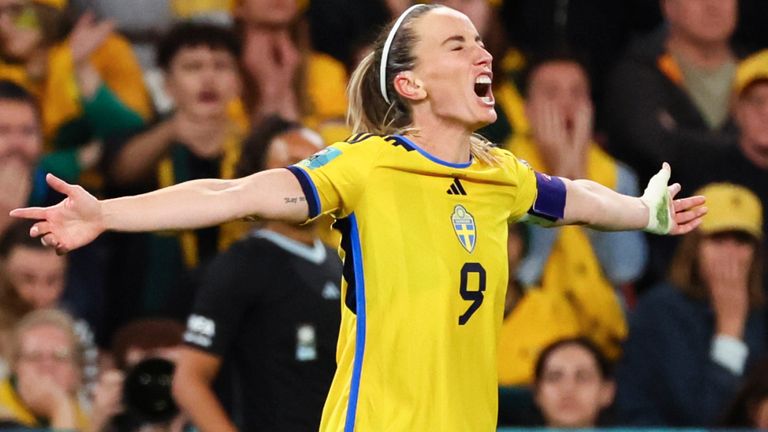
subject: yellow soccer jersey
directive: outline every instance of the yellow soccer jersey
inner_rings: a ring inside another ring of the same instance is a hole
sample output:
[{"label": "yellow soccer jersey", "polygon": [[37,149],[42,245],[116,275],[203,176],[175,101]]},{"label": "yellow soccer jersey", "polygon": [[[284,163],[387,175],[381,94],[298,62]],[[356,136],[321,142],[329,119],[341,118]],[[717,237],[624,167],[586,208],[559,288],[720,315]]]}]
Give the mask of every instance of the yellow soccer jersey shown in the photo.
[{"label": "yellow soccer jersey", "polygon": [[453,164],[438,160],[404,137],[360,135],[336,144],[289,168],[300,181],[309,205],[311,218],[321,213],[333,213],[343,236],[344,269],[342,321],[337,350],[338,367],[324,409],[320,431],[494,431],[497,417],[497,336],[501,325],[507,278],[507,224],[522,217],[532,206],[537,193],[537,177],[532,169],[501,148],[490,150],[501,162],[494,167],[475,159],[465,164]]}]

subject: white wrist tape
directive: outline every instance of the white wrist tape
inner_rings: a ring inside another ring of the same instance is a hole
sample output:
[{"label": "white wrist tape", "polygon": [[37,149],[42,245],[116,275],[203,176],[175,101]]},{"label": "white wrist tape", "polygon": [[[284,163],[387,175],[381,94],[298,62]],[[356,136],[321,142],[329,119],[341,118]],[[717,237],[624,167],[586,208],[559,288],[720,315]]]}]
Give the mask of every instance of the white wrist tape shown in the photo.
[{"label": "white wrist tape", "polygon": [[671,207],[671,201],[668,190],[668,183],[671,173],[666,163],[661,170],[651,178],[643,194],[639,199],[649,208],[649,218],[648,223],[644,230],[656,234],[668,234],[671,230],[673,218]]}]

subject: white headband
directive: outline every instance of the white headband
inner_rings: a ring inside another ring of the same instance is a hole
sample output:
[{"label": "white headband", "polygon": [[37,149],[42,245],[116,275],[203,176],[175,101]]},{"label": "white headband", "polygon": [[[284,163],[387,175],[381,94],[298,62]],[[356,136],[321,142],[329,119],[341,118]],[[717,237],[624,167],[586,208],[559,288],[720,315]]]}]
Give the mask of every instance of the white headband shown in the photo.
[{"label": "white headband", "polygon": [[423,4],[417,4],[410,7],[403,12],[397,20],[390,31],[383,47],[382,55],[380,65],[380,91],[385,101],[389,104],[390,101],[387,95],[386,84],[386,68],[390,47],[395,36],[404,19],[410,14],[410,12],[419,7],[424,6]]}]

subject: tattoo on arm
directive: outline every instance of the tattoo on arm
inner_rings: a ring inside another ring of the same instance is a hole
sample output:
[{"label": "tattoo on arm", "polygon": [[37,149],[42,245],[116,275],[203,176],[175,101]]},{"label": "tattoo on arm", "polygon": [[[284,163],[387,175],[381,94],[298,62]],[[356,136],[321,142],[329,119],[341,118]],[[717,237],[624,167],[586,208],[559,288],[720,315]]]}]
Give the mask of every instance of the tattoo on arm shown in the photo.
[{"label": "tattoo on arm", "polygon": [[302,196],[298,196],[300,197],[284,197],[284,200],[285,204],[294,204],[307,201],[306,200],[306,198]]}]

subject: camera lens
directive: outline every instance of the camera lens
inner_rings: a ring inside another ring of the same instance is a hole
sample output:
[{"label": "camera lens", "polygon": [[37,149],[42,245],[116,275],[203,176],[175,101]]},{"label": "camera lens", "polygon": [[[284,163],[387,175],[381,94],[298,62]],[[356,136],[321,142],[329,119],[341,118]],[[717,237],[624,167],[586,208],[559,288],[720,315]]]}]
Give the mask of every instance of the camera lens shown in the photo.
[{"label": "camera lens", "polygon": [[159,358],[149,358],[138,363],[129,372],[125,379],[123,396],[126,407],[140,418],[151,423],[167,422],[179,412],[171,393],[173,374],[175,366],[172,362]]}]

